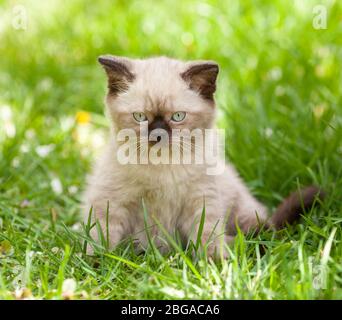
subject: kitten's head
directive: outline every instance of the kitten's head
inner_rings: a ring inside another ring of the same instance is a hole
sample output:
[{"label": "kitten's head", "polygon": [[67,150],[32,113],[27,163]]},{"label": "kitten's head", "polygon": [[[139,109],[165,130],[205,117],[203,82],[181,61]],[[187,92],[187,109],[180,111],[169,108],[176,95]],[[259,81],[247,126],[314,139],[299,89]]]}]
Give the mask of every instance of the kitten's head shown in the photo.
[{"label": "kitten's head", "polygon": [[138,131],[140,122],[147,121],[149,129],[161,128],[170,131],[174,129],[204,129],[212,127],[215,116],[215,105],[213,96],[216,88],[216,79],[219,69],[217,63],[210,61],[198,61],[184,62],[163,57],[141,60],[110,56],[102,56],[98,59],[108,75],[108,93],[106,97],[106,104],[116,130],[130,128]]}]

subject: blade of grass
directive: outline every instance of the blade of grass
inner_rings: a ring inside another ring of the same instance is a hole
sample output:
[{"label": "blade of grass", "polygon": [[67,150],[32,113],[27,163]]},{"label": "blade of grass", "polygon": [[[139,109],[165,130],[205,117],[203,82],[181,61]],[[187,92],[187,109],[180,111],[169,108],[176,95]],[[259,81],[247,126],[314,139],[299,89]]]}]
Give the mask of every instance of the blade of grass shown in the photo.
[{"label": "blade of grass", "polygon": [[199,247],[201,243],[201,240],[204,226],[205,220],[205,213],[206,215],[205,206],[205,201],[204,201],[199,225],[197,235],[196,244],[195,248],[197,253]]}]

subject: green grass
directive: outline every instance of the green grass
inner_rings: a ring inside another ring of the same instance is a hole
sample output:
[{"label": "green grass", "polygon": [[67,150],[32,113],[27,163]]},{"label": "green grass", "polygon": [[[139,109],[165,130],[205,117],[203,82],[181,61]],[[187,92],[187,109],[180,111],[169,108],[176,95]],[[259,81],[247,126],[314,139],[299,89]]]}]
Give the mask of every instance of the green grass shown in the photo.
[{"label": "green grass", "polygon": [[[207,1],[202,3],[188,0],[179,2],[167,1],[105,1],[95,4],[90,1],[31,1],[20,1],[27,9],[28,25],[26,30],[14,30],[11,23],[12,10],[17,1],[1,1],[0,16],[0,297],[7,299],[29,296],[37,298],[162,299],[182,298],[235,299],[342,299],[342,95],[342,5],[340,1]],[[202,253],[193,259],[190,254],[177,247],[167,257],[149,249],[145,254],[135,255],[129,244],[110,252],[100,247],[96,259],[83,255],[83,243],[87,238],[80,225],[79,204],[85,178],[109,125],[103,115],[103,98],[105,91],[105,77],[95,58],[102,53],[140,57],[155,55],[167,55],[184,59],[212,59],[218,61],[221,67],[217,96],[220,127],[227,129],[227,156],[236,167],[254,194],[271,208],[275,207],[287,193],[301,185],[316,183],[326,189],[328,196],[322,206],[307,213],[302,223],[275,234],[266,231],[255,237],[239,235],[230,250],[230,259],[216,264],[209,262]],[[316,30],[312,27],[313,5],[325,3],[328,10],[328,29]],[[92,121],[86,125],[74,120],[78,111],[88,111]],[[77,284],[75,293],[66,292],[66,279],[74,279]]]}]

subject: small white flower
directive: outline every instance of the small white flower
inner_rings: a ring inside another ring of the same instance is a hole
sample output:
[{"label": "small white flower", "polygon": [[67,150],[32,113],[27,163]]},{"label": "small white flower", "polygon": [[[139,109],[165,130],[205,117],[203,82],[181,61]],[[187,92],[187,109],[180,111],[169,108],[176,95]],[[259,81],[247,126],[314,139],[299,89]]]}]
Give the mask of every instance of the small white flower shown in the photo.
[{"label": "small white flower", "polygon": [[20,163],[19,159],[20,158],[17,157],[13,158],[13,159],[11,163],[12,167],[17,168],[19,167]]},{"label": "small white flower", "polygon": [[78,191],[78,187],[74,185],[73,185],[68,188],[68,192],[71,194],[76,194]]},{"label": "small white flower", "polygon": [[38,88],[42,91],[47,91],[52,88],[53,82],[51,78],[47,77],[45,78],[43,78],[38,85]]},{"label": "small white flower", "polygon": [[16,128],[14,124],[12,122],[8,121],[6,123],[5,121],[4,127],[5,135],[6,133],[7,137],[12,138],[15,136],[16,132]]},{"label": "small white flower", "polygon": [[16,129],[15,125],[12,121],[13,111],[12,113],[11,107],[7,105],[2,105],[4,106],[0,106],[0,128],[3,129],[3,130],[5,134],[8,138],[12,138],[14,137],[16,133]]},{"label": "small white flower", "polygon": [[72,298],[76,290],[77,286],[77,284],[75,280],[71,278],[70,278],[63,280],[62,289],[62,295],[65,299],[69,299]]},{"label": "small white flower", "polygon": [[272,136],[273,132],[272,128],[267,128],[266,127],[265,132],[266,137],[268,137]]},{"label": "small white flower", "polygon": [[25,144],[22,144],[20,147],[20,151],[23,153],[28,153],[30,149],[29,145]]},{"label": "small white flower", "polygon": [[282,77],[282,69],[279,67],[275,67],[271,69],[268,74],[269,78],[275,81],[277,81],[281,79]]},{"label": "small white flower", "polygon": [[51,187],[53,191],[57,194],[61,194],[63,191],[63,187],[61,181],[56,177],[51,180]]},{"label": "small white flower", "polygon": [[73,117],[69,116],[65,117],[64,117],[60,120],[61,128],[64,131],[68,131],[72,128],[75,123],[75,119]]},{"label": "small white flower", "polygon": [[0,119],[4,121],[5,122],[10,121],[12,118],[12,112],[11,107],[7,105],[4,105],[0,107]]},{"label": "small white flower", "polygon": [[53,247],[51,250],[52,253],[57,254],[59,250],[59,248],[57,247]]},{"label": "small white flower", "polygon": [[40,157],[44,158],[50,153],[54,150],[55,146],[54,144],[51,144],[47,145],[43,145],[36,147],[35,152],[36,150],[36,152]]},{"label": "small white flower", "polygon": [[77,231],[81,230],[81,224],[79,223],[74,223],[76,224],[72,225],[71,229],[75,231]]},{"label": "small white flower", "polygon": [[77,285],[75,280],[71,278],[70,278],[63,280],[62,291],[65,292],[69,291],[70,292],[74,292],[76,289]]}]

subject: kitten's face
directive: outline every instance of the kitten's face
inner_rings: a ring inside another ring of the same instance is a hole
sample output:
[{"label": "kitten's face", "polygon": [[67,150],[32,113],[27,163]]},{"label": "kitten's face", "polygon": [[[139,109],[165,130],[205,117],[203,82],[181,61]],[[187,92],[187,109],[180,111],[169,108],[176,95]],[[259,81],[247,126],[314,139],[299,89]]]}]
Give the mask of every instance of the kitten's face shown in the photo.
[{"label": "kitten's face", "polygon": [[149,131],[157,128],[161,128],[169,132],[173,129],[204,129],[212,127],[215,115],[215,106],[213,96],[215,89],[215,83],[218,70],[217,64],[213,62],[183,62],[162,57],[143,60],[136,60],[107,56],[99,57],[99,61],[104,67],[108,76],[108,87],[109,91],[106,98],[107,107],[114,124],[116,130],[130,128],[138,132],[141,122],[148,121]]}]

